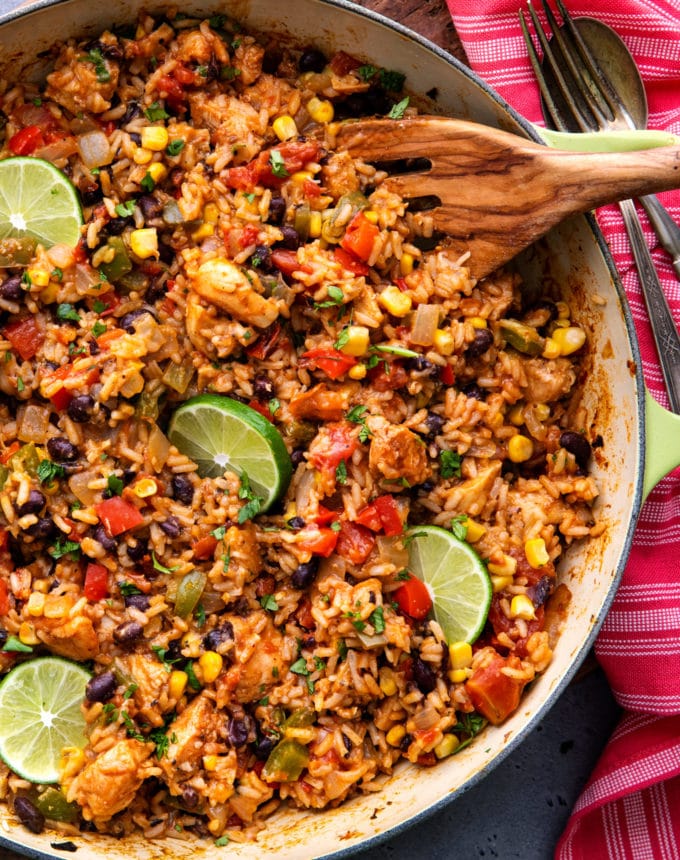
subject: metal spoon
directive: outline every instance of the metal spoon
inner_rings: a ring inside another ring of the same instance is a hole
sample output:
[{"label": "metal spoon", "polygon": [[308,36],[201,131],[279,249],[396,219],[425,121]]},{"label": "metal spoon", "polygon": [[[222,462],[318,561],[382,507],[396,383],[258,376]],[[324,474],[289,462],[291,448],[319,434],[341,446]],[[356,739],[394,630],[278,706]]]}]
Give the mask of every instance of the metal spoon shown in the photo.
[{"label": "metal spoon", "polygon": [[[648,120],[648,105],[643,81],[634,59],[617,33],[599,20],[587,17],[578,17],[574,23],[602,70],[607,76],[626,109],[627,115],[620,119],[612,119],[608,125],[614,129],[646,129]],[[676,276],[680,279],[680,227],[655,195],[648,195],[638,198],[661,244],[671,257]],[[549,83],[551,75],[549,67],[544,63],[543,71]],[[578,132],[579,128],[575,124],[570,130]]]}]

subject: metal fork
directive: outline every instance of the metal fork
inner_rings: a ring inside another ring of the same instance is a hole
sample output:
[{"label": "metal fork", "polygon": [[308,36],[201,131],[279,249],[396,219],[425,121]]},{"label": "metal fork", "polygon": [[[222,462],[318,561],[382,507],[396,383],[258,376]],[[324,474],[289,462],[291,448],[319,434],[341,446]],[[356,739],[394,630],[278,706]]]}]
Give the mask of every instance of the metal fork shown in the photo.
[{"label": "metal fork", "polygon": [[[530,0],[528,0],[528,11],[545,60],[553,75],[554,89],[550,88],[545,76],[523,12],[520,9],[520,22],[532,66],[552,124],[560,131],[566,131],[575,124],[583,131],[594,131],[613,127],[616,115],[623,116],[621,102],[607,78],[603,74],[560,0],[555,0],[565,26],[560,26],[546,0],[541,1],[558,50],[553,49]],[[680,335],[676,327],[644,236],[641,224],[632,200],[623,200],[619,205],[633,251],[672,411],[680,414]]]}]

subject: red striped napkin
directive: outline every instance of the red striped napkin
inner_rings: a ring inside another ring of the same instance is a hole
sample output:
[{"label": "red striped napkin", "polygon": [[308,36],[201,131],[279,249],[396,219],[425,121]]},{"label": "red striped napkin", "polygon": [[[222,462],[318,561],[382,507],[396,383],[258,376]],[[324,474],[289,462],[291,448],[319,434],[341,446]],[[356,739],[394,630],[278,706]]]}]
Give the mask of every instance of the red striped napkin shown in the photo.
[{"label": "red striped napkin", "polygon": [[[649,860],[680,858],[680,468],[657,485],[644,506],[638,522],[632,552],[618,594],[596,642],[596,654],[625,713],[577,803],[554,855],[561,860],[619,858]],[[572,18],[587,14],[611,25],[622,37],[641,68],[646,87],[650,113],[649,126],[680,134],[680,7],[677,0],[565,0]],[[518,21],[518,11],[524,0],[446,0],[472,68],[526,118],[543,125],[538,94]],[[617,206],[598,209],[597,219],[608,242],[630,302],[640,344],[645,382],[658,401],[668,407],[663,381],[628,239]],[[680,326],[680,286],[668,259],[641,212],[646,236],[676,321]],[[676,221],[680,222],[680,191],[660,195]]]}]

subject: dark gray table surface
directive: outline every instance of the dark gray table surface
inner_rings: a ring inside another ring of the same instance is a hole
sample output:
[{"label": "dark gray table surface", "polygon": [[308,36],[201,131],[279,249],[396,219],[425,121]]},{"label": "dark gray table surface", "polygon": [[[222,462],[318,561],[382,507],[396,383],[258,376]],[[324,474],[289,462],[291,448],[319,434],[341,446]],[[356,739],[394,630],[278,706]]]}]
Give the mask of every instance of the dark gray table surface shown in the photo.
[{"label": "dark gray table surface", "polygon": [[[571,683],[550,712],[522,744],[481,782],[435,814],[424,819],[405,832],[370,849],[356,853],[355,860],[474,860],[478,858],[545,860],[552,857],[557,842],[567,822],[571,810],[617,721],[619,711],[601,671],[595,664],[591,671]],[[20,856],[0,846],[0,860],[20,860]],[[0,14],[19,4],[15,0],[0,0]]]}]

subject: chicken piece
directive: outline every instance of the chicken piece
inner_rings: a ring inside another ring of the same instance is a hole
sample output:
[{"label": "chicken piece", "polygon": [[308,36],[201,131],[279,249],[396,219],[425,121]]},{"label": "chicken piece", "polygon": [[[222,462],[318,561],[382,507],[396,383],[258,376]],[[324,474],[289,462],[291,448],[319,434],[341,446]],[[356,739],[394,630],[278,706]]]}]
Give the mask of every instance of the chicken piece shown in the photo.
[{"label": "chicken piece", "polygon": [[244,583],[250,582],[258,576],[263,566],[256,529],[252,522],[247,522],[241,525],[229,527],[224,536],[224,546],[228,548],[230,562],[229,567],[229,576],[238,577],[242,571]]},{"label": "chicken piece", "polygon": [[104,823],[131,803],[147,775],[148,767],[143,766],[154,751],[154,744],[126,738],[119,741],[83,769],[75,778],[67,790],[67,798],[69,802],[75,801],[82,808],[83,818],[96,824]]},{"label": "chicken piece", "polygon": [[209,777],[206,781],[206,791],[208,802],[212,806],[224,803],[234,794],[234,784],[237,772],[237,755],[235,750],[231,750],[227,755],[220,755],[217,759],[215,767],[209,771]]},{"label": "chicken piece", "polygon": [[214,307],[206,306],[199,296],[190,291],[186,302],[185,317],[187,334],[192,344],[198,351],[211,358],[225,358],[232,354],[238,342],[230,330],[230,326],[221,322]]},{"label": "chicken piece", "polygon": [[321,175],[323,187],[336,200],[345,194],[359,190],[360,184],[353,158],[346,152],[339,152],[330,156],[322,166]]},{"label": "chicken piece", "polygon": [[139,39],[124,41],[124,49],[126,58],[143,57],[147,58],[158,55],[159,51],[159,45],[169,43],[174,37],[174,31],[168,23],[163,23],[155,30]]},{"label": "chicken piece", "polygon": [[248,822],[252,821],[259,806],[271,799],[274,790],[258,776],[253,770],[244,772],[239,779],[235,794],[230,798],[230,809],[243,821]]},{"label": "chicken piece", "polygon": [[279,305],[275,299],[262,296],[256,289],[261,287],[257,278],[248,279],[241,269],[226,259],[216,258],[207,261],[200,266],[192,282],[192,286],[196,293],[209,303],[213,304],[234,317],[250,325],[266,328],[276,320],[279,314]]},{"label": "chicken piece", "polygon": [[[234,616],[230,619],[234,630],[235,645],[234,649],[235,663],[226,674],[226,684],[232,688],[234,697],[238,702],[245,703],[259,700],[273,684],[287,672],[291,661],[286,649],[284,638],[264,612],[254,612],[244,618]],[[242,655],[246,655],[244,662],[238,662]]]},{"label": "chicken piece", "polygon": [[179,33],[177,40],[177,46],[174,52],[175,58],[186,64],[208,65],[213,58],[221,65],[229,64],[229,55],[225,44],[216,34],[209,30],[199,30],[193,29]]},{"label": "chicken piece", "polygon": [[[137,654],[117,658],[117,663],[123,677],[129,678],[136,687],[133,697],[140,715],[148,722],[155,727],[163,725],[162,711],[169,709],[167,692],[169,676],[168,672],[162,663],[149,659],[148,655]],[[162,698],[164,707],[160,703]]]},{"label": "chicken piece", "polygon": [[116,62],[102,56],[101,50],[97,56],[85,54],[70,45],[64,48],[57,61],[55,71],[47,76],[46,96],[64,107],[75,115],[84,111],[88,111],[96,114],[108,110],[117,87],[119,75],[119,67]]},{"label": "chicken piece", "polygon": [[179,766],[186,765],[195,766],[201,758],[205,744],[212,743],[216,740],[219,728],[223,720],[216,711],[213,701],[203,693],[193,699],[168,728],[167,735],[170,741],[166,754],[160,764],[170,777]]},{"label": "chicken piece", "polygon": [[523,369],[527,379],[527,383],[524,393],[525,399],[531,403],[550,403],[561,399],[569,393],[576,380],[576,374],[571,361],[563,356],[549,361],[539,358],[528,359],[523,362]]},{"label": "chicken piece", "polygon": [[324,383],[320,383],[310,389],[293,396],[289,404],[290,413],[298,420],[307,419],[325,421],[338,421],[342,419],[349,408],[350,399],[355,390],[356,386],[348,385],[333,389]]},{"label": "chicken piece", "polygon": [[97,634],[90,619],[84,616],[76,616],[72,618],[49,619],[44,617],[36,618],[35,623],[36,633],[39,639],[55,654],[78,661],[93,659],[100,652],[99,643]]},{"label": "chicken piece", "polygon": [[199,92],[189,95],[189,102],[192,119],[197,126],[209,128],[213,144],[221,149],[221,154],[231,156],[228,161],[239,164],[246,163],[255,157],[262,149],[266,127],[263,127],[259,113],[250,105],[225,93],[218,94]]},{"label": "chicken piece", "polygon": [[500,474],[502,465],[501,461],[493,461],[487,468],[480,470],[478,474],[453,487],[446,495],[446,509],[468,514],[472,517],[479,515],[486,505],[493,485]]},{"label": "chicken piece", "polygon": [[407,428],[385,422],[381,428],[374,432],[369,451],[369,467],[373,473],[379,473],[389,480],[397,480],[404,479],[411,486],[422,483],[431,475],[431,468],[428,459],[426,446],[417,435]]},{"label": "chicken piece", "polygon": [[235,50],[233,65],[240,70],[239,79],[239,83],[244,86],[251,86],[259,77],[262,71],[262,66],[265,54],[265,50],[263,46],[259,44],[251,37],[244,37],[239,41]]}]

